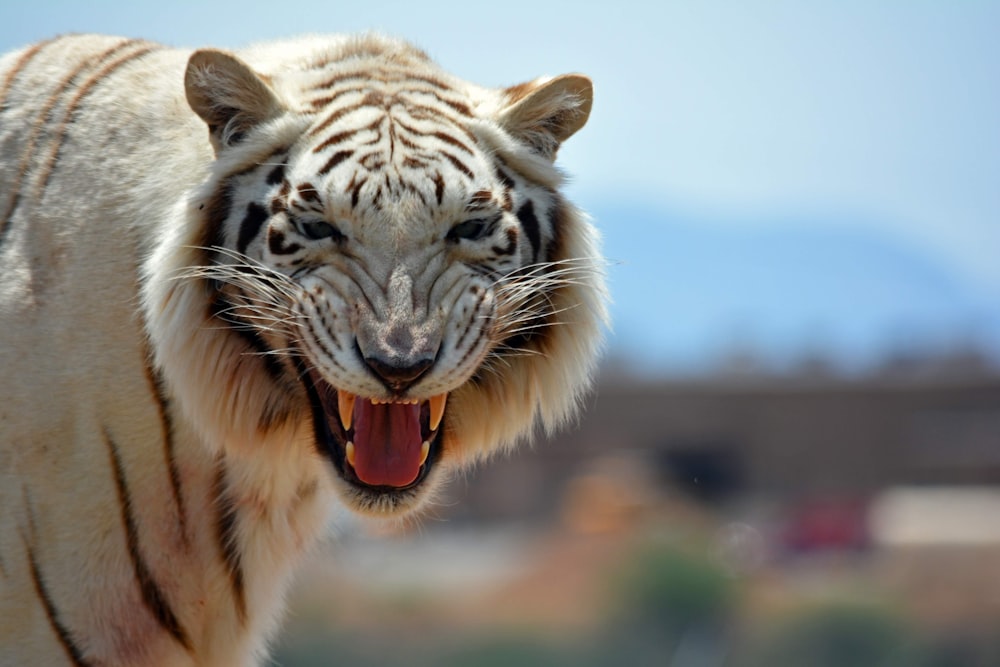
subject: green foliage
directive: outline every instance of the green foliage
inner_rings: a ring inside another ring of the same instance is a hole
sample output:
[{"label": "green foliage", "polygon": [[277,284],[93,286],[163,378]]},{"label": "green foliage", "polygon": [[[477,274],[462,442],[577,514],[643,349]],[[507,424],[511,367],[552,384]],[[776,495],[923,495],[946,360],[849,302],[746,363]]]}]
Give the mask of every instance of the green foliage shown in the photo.
[{"label": "green foliage", "polygon": [[540,641],[525,638],[511,637],[504,637],[495,639],[487,639],[449,653],[438,661],[432,663],[438,667],[509,667],[513,666],[524,667],[567,667],[578,664],[565,653]]},{"label": "green foliage", "polygon": [[916,634],[901,617],[881,606],[859,602],[806,607],[777,624],[740,608],[740,583],[706,557],[675,547],[658,544],[639,548],[621,571],[609,572],[616,612],[604,616],[605,624],[584,636],[544,635],[525,628],[498,627],[465,634],[442,623],[423,623],[421,632],[400,620],[435,613],[419,598],[407,599],[403,615],[393,614],[382,625],[351,633],[300,624],[298,633],[288,633],[271,662],[282,667],[588,667],[695,667],[709,665],[720,667],[993,667],[1000,664],[1000,641],[969,629],[963,636]]},{"label": "green foliage", "polygon": [[639,552],[621,580],[621,595],[628,621],[641,620],[643,624],[654,624],[665,628],[682,629],[693,624],[715,624],[729,615],[736,593],[734,581],[723,571],[703,558],[697,558],[667,547],[647,547]]},{"label": "green foliage", "polygon": [[828,606],[806,612],[782,625],[747,663],[752,667],[771,667],[775,665],[800,665],[804,667],[913,667],[917,662],[915,643],[910,639],[898,618],[881,610],[866,606],[845,604]]}]

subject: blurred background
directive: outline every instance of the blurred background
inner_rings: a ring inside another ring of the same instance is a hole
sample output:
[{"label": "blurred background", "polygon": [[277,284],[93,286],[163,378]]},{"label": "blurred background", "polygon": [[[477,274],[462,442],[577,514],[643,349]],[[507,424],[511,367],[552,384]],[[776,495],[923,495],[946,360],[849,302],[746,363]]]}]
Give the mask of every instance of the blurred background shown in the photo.
[{"label": "blurred background", "polygon": [[231,46],[305,32],[379,30],[414,40],[450,71],[483,85],[508,85],[546,74],[581,71],[595,79],[596,97],[591,122],[560,153],[572,199],[591,213],[604,236],[613,298],[613,328],[600,378],[578,427],[458,478],[427,516],[407,526],[365,525],[341,516],[293,591],[291,611],[272,662],[278,665],[665,665],[674,667],[895,666],[1000,666],[1000,103],[1000,3],[908,1],[587,2],[419,3],[257,2],[82,3],[39,0],[0,7],[0,48],[6,50],[61,32],[106,31],[184,46]]}]

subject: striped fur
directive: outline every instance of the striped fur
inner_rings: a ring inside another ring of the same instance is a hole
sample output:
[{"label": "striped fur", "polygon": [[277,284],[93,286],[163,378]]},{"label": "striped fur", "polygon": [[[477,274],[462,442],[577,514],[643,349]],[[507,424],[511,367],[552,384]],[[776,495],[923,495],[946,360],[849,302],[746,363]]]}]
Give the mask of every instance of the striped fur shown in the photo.
[{"label": "striped fur", "polygon": [[[554,428],[571,416],[594,368],[606,300],[595,230],[560,193],[557,148],[587,121],[591,83],[577,74],[502,89],[479,88],[441,71],[414,47],[378,36],[311,38],[256,46],[236,54],[210,50],[185,52],[134,39],[68,35],[0,58],[0,665],[259,665],[276,626],[289,576],[338,503],[365,516],[396,520],[421,508],[453,471],[521,441],[536,427]],[[343,415],[412,424],[383,432],[425,438],[419,463],[412,447],[366,440],[362,469],[353,456],[359,426]],[[440,426],[430,415],[445,405]]]}]

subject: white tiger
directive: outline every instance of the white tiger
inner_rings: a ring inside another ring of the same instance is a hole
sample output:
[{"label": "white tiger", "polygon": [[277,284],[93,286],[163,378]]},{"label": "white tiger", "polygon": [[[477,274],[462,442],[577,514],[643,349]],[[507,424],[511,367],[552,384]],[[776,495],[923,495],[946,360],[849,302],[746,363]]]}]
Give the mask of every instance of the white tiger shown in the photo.
[{"label": "white tiger", "polygon": [[554,428],[573,413],[595,367],[607,299],[595,230],[559,192],[563,177],[553,163],[560,144],[585,124],[592,106],[592,83],[580,74],[540,80],[505,89],[484,89],[449,76],[413,46],[378,36],[311,38],[268,44],[231,54],[216,50],[180,51],[137,40],[87,35],[58,38],[6,55],[0,65],[0,665],[248,665],[260,663],[275,630],[290,572],[324,528],[337,499],[353,511],[377,517],[401,517],[425,504],[450,472],[511,445],[537,427]]}]

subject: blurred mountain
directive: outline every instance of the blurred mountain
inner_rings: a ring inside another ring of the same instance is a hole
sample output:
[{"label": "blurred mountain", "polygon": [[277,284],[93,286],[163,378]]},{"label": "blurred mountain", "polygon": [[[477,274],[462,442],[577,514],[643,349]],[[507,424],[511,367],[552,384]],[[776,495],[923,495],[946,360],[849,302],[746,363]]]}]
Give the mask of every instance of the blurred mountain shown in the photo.
[{"label": "blurred mountain", "polygon": [[604,205],[591,212],[603,233],[613,298],[612,356],[646,369],[699,373],[738,358],[751,358],[774,370],[818,359],[847,372],[866,369],[892,358],[943,355],[958,349],[974,349],[1000,360],[1000,298],[963,279],[955,268],[901,242],[872,233],[866,225],[797,220],[715,220],[645,208]]}]

